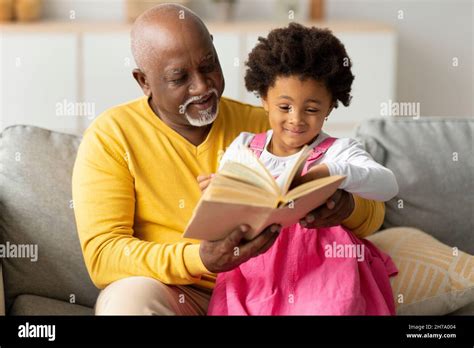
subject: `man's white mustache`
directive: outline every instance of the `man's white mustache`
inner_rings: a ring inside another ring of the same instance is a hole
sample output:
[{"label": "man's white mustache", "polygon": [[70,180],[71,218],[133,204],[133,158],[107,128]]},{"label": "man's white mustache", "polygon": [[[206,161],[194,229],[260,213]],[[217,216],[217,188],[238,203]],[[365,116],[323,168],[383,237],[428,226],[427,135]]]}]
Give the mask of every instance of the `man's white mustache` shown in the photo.
[{"label": "man's white mustache", "polygon": [[190,103],[204,99],[208,97],[212,94],[215,94],[217,98],[218,97],[218,93],[217,89],[213,88],[204,94],[200,96],[195,96],[188,99],[183,105],[183,110],[185,110]]}]

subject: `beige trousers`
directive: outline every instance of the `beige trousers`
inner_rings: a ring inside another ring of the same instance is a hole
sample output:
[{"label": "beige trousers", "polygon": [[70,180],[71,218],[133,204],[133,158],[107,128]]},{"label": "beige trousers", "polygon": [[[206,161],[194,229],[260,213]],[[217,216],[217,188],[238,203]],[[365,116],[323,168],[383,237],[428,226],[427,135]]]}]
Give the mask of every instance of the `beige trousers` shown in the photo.
[{"label": "beige trousers", "polygon": [[208,306],[212,291],[209,289],[199,288],[193,285],[180,286],[174,285],[167,285],[155,279],[146,277],[129,277],[114,282],[101,291],[97,300],[95,307],[95,315],[206,315]]}]

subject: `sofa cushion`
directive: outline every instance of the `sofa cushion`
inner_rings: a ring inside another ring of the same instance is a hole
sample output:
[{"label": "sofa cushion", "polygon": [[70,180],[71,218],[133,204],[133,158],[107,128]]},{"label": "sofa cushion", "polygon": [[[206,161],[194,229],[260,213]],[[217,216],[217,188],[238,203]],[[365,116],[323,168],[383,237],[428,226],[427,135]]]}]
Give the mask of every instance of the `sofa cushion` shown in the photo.
[{"label": "sofa cushion", "polygon": [[432,235],[442,242],[460,249],[474,255],[474,160],[473,140],[474,128],[474,119],[424,117],[417,120],[396,118],[388,118],[365,121],[357,130],[357,137],[377,161],[393,171],[399,184],[399,194],[393,199],[386,203],[386,213],[384,227],[405,226],[416,227]]},{"label": "sofa cushion", "polygon": [[398,275],[391,278],[392,287],[398,315],[444,315],[457,310],[474,302],[474,256],[452,248],[441,243],[429,235],[417,229],[404,227],[386,229],[367,238],[381,249],[391,256],[399,271]]},{"label": "sofa cushion", "polygon": [[21,295],[16,298],[8,315],[26,316],[31,315],[94,315],[94,310],[92,308],[44,297],[32,295]]},{"label": "sofa cushion", "polygon": [[471,303],[449,314],[451,316],[474,316],[474,302],[471,302]]},{"label": "sofa cushion", "polygon": [[[99,291],[92,283],[86,269],[76,230],[75,220],[71,203],[71,177],[77,149],[81,140],[79,137],[46,130],[30,126],[14,126],[6,128],[0,135],[0,232],[1,244],[9,249],[23,245],[32,247],[24,250],[26,257],[21,258],[10,256],[3,259],[3,271],[7,313],[15,297],[21,294],[30,294],[52,298],[68,302],[73,298],[77,304],[93,307]],[[38,254],[36,263],[33,258],[35,245]]]}]

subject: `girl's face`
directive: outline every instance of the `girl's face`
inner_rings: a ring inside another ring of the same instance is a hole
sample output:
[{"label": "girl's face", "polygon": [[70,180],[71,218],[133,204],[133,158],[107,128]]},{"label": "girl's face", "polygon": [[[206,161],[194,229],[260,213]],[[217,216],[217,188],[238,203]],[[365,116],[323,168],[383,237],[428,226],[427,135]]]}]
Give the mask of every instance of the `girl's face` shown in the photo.
[{"label": "girl's face", "polygon": [[264,108],[268,112],[270,124],[273,131],[271,150],[276,156],[287,156],[296,153],[306,144],[310,144],[320,132],[325,119],[329,114],[333,107],[332,96],[323,83],[311,78],[302,81],[298,76],[282,77],[277,78],[273,87],[270,87],[265,98],[262,98]]}]

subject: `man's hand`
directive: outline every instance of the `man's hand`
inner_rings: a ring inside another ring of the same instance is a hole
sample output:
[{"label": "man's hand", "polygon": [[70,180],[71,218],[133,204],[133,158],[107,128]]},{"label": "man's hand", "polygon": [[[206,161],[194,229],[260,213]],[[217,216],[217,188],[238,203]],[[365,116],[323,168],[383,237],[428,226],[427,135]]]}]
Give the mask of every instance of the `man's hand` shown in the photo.
[{"label": "man's hand", "polygon": [[300,220],[300,226],[307,228],[312,228],[329,227],[339,225],[353,212],[355,206],[352,194],[346,191],[338,189],[326,202],[326,204],[319,207],[307,214],[304,218]]},{"label": "man's hand", "polygon": [[215,273],[230,271],[251,258],[259,255],[265,252],[272,246],[279,234],[280,230],[280,225],[272,225],[267,228],[255,238],[247,242],[244,238],[245,233],[249,231],[249,226],[245,225],[241,225],[225,238],[217,241],[202,241],[200,245],[200,256],[204,265],[210,272]]},{"label": "man's hand", "polygon": [[198,183],[200,188],[202,192],[208,187],[212,179],[215,175],[216,174],[211,174],[207,175],[199,175],[197,178]]}]

